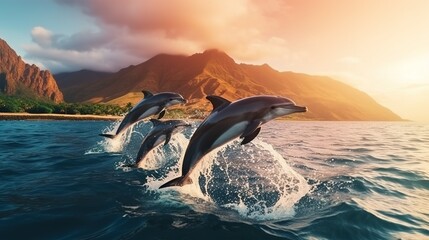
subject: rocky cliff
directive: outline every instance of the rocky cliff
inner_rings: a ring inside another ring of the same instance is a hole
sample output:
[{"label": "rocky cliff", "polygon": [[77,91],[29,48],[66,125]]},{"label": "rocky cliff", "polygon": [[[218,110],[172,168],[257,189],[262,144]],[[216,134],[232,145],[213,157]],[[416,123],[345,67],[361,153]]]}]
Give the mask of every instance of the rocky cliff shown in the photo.
[{"label": "rocky cliff", "polygon": [[0,92],[11,95],[22,95],[39,97],[49,99],[55,102],[63,102],[63,94],[59,89],[53,76],[49,71],[41,70],[35,65],[26,64],[4,40],[0,39]]}]

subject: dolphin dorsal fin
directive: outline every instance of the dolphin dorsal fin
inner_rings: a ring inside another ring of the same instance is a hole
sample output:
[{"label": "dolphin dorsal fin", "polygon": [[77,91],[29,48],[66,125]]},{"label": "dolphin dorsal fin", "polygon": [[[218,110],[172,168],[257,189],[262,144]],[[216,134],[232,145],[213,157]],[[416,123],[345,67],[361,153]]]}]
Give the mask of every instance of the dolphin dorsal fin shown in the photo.
[{"label": "dolphin dorsal fin", "polygon": [[162,123],[163,122],[157,119],[150,119],[151,123],[152,121],[153,126],[156,126]]},{"label": "dolphin dorsal fin", "polygon": [[206,95],[206,100],[207,99],[212,103],[213,107],[212,114],[214,111],[218,111],[229,105],[231,103],[230,101],[219,96],[211,95],[207,96]]},{"label": "dolphin dorsal fin", "polygon": [[142,90],[142,92],[144,95],[144,97],[145,99],[150,97],[154,95],[149,91],[145,90]]}]

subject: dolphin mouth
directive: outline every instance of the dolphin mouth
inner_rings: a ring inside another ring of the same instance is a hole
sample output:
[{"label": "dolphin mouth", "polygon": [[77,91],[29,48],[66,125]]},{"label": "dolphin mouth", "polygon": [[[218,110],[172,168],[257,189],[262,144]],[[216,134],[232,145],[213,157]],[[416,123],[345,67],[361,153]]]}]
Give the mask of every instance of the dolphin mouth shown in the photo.
[{"label": "dolphin mouth", "polygon": [[308,110],[308,108],[304,106],[296,106],[296,105],[291,109],[293,109],[297,112],[307,112]]},{"label": "dolphin mouth", "polygon": [[193,125],[190,123],[182,123],[184,124],[180,124],[179,126],[186,127],[190,127]]},{"label": "dolphin mouth", "polygon": [[294,112],[306,112],[308,111],[307,107],[303,106],[294,105],[288,104],[283,104],[275,106],[278,107],[292,110]]}]

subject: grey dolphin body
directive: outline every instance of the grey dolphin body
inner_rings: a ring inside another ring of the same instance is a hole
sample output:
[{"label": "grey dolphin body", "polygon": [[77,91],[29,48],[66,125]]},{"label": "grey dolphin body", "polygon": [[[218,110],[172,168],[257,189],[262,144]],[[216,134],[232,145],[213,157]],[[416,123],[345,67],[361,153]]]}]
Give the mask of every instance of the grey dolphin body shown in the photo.
[{"label": "grey dolphin body", "polygon": [[168,144],[171,138],[171,136],[183,129],[183,128],[191,126],[190,124],[184,121],[179,120],[175,120],[161,121],[154,119],[149,120],[152,122],[154,126],[144,139],[142,143],[136,158],[136,167],[140,161],[142,161],[151,150],[159,145],[163,142],[165,142],[164,145]]},{"label": "grey dolphin body", "polygon": [[110,138],[114,138],[122,133],[129,127],[135,123],[144,119],[150,116],[159,114],[159,119],[163,117],[165,113],[165,109],[173,105],[184,103],[187,101],[179,94],[171,92],[164,92],[156,94],[152,94],[151,92],[143,90],[144,98],[135,106],[128,112],[120,124],[115,134],[99,134],[102,136]]},{"label": "grey dolphin body", "polygon": [[194,133],[191,138],[183,160],[181,176],[163,184],[160,188],[175,186],[182,186],[193,182],[189,177],[190,173],[202,158],[206,154],[219,147],[238,137],[243,138],[242,145],[251,141],[258,135],[261,125],[275,118],[297,112],[306,112],[308,108],[298,106],[291,100],[286,98],[274,96],[254,96],[238,100],[232,103],[227,100],[217,96],[207,96],[213,105],[213,111],[201,124]]}]

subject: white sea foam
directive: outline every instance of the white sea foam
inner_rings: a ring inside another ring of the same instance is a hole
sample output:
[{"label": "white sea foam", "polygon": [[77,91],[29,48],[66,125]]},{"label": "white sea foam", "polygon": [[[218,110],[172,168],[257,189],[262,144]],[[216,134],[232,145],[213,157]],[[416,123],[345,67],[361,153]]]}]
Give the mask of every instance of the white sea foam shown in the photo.
[{"label": "white sea foam", "polygon": [[[269,144],[257,139],[245,145],[240,145],[240,140],[235,140],[216,149],[205,156],[197,165],[190,175],[193,183],[182,187],[175,187],[159,190],[159,186],[168,181],[181,175],[181,166],[188,143],[190,134],[181,134],[174,134],[168,145],[162,144],[150,151],[144,160],[140,162],[139,167],[152,173],[147,175],[145,185],[149,191],[155,191],[167,196],[171,196],[171,191],[177,191],[181,199],[197,211],[205,211],[206,206],[216,206],[226,211],[218,211],[222,218],[228,218],[232,215],[238,214],[241,218],[253,221],[260,221],[288,219],[295,215],[294,206],[300,199],[310,191],[310,187],[302,176],[296,172],[287,164],[285,159]],[[138,148],[143,136],[138,140],[131,141],[132,128],[117,139],[104,139],[86,153],[113,153],[125,150],[123,161],[116,166],[124,171],[132,171],[126,164],[134,161],[133,157]],[[105,131],[114,131],[120,123],[116,122]]]},{"label": "white sea foam", "polygon": [[[245,219],[258,221],[286,219],[291,218],[294,214],[294,206],[303,196],[309,192],[310,188],[305,179],[291,168],[283,157],[273,149],[271,145],[256,139],[251,143],[241,147],[238,140],[223,146],[206,155],[195,168],[190,175],[193,183],[182,187],[174,187],[170,189],[159,190],[165,193],[172,190],[177,191],[184,195],[183,200],[189,202],[189,198],[201,199],[211,206],[216,205],[221,208],[235,212]],[[181,152],[175,153],[176,157],[180,157],[180,161],[169,169],[163,179],[156,179],[151,177],[147,178],[147,185],[149,189],[154,190],[164,183],[180,175],[181,164],[188,140],[181,134],[172,144]],[[200,204],[190,204],[195,210],[201,210]],[[260,182],[250,181],[251,178],[260,179]],[[223,175],[219,181],[219,174]],[[252,176],[245,175],[250,172]],[[165,157],[161,153],[160,158]],[[224,196],[232,196],[231,199]],[[201,182],[201,178],[206,180]]]},{"label": "white sea foam", "polygon": [[[126,145],[131,141],[132,130],[134,126],[131,126],[131,127],[119,136],[113,139],[102,137],[100,138],[104,138],[101,141],[97,142],[95,146],[85,152],[85,154],[89,154],[110,153],[114,153],[121,152]],[[121,122],[121,120],[119,120],[114,122],[108,126],[102,131],[105,133],[115,133],[119,126]]]},{"label": "white sea foam", "polygon": [[152,170],[161,168],[165,166],[171,162],[176,162],[183,157],[182,155],[185,151],[188,141],[184,135],[180,133],[173,135],[168,144],[166,145],[163,143],[151,150],[141,162],[140,162],[138,167],[147,170]]}]

